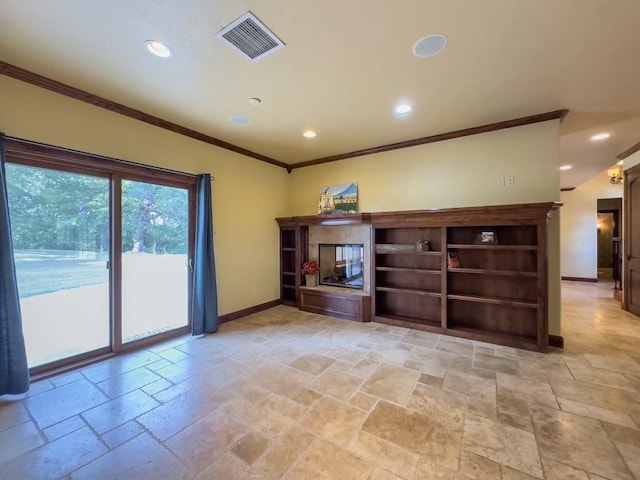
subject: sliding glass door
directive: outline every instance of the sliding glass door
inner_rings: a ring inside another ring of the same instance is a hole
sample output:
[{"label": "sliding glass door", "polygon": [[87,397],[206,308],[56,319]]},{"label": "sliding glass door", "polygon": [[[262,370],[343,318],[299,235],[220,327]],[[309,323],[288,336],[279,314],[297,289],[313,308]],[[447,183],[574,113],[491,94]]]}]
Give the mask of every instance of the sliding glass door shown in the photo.
[{"label": "sliding glass door", "polygon": [[187,189],[136,181],[123,180],[121,200],[122,216],[121,243],[122,285],[122,342],[127,343],[188,325],[189,286],[189,193]]},{"label": "sliding glass door", "polygon": [[110,347],[109,264],[109,214],[110,184],[108,178],[66,172],[7,163],[6,170],[16,269],[25,340],[29,366],[34,367]]},{"label": "sliding glass door", "polygon": [[194,240],[195,176],[170,172],[38,145],[8,141],[5,148],[8,195],[16,269],[29,367],[34,374],[97,355],[125,350],[187,332],[190,324],[191,262]]}]

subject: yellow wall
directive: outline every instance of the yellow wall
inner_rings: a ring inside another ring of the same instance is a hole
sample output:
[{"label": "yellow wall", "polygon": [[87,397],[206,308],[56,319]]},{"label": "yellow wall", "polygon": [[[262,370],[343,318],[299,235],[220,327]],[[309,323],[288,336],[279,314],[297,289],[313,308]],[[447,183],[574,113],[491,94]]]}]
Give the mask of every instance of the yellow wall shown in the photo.
[{"label": "yellow wall", "polygon": [[285,169],[274,166],[167,131],[0,75],[0,131],[12,136],[136,162],[192,173],[211,173],[216,179],[213,185],[213,203],[219,306],[220,314],[229,313],[279,298],[278,226],[274,218],[287,215],[287,183],[289,179]]},{"label": "yellow wall", "polygon": [[[559,200],[560,187],[558,165],[559,121],[541,123],[409,148],[293,170],[290,182],[292,215],[309,215],[316,214],[319,191],[322,186],[357,182],[359,186],[359,210],[363,212],[406,210],[553,201]],[[497,187],[497,177],[515,176],[514,187]]]},{"label": "yellow wall", "polygon": [[[291,215],[314,215],[316,211],[320,188],[324,186],[357,182],[359,189],[359,211],[368,212],[424,209],[555,201],[559,201],[560,177],[558,168],[559,122],[557,120],[446,141],[293,170],[289,187],[291,191]],[[556,214],[549,224],[549,332],[560,336],[560,308],[559,221]],[[497,178],[514,176],[514,187],[497,187]]]},{"label": "yellow wall", "polygon": [[[360,211],[369,212],[554,201],[559,197],[558,146],[558,121],[553,121],[295,170],[290,176],[282,169],[91,106],[0,75],[0,130],[12,136],[146,164],[192,173],[210,173],[216,177],[213,187],[214,224],[220,313],[224,314],[279,298],[278,233],[275,217],[315,214],[320,186],[354,182],[359,183]],[[550,334],[560,334],[559,266],[557,260],[550,262]],[[550,260],[559,258],[559,233],[552,219],[550,231]],[[514,187],[496,187],[496,178],[514,176]]]}]

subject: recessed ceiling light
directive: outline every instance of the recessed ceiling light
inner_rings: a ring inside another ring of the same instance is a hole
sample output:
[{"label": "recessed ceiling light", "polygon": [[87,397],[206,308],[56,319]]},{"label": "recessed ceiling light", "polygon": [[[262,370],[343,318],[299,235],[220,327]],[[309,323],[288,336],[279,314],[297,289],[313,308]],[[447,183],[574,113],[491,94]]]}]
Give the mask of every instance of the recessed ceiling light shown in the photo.
[{"label": "recessed ceiling light", "polygon": [[412,111],[413,107],[409,104],[404,103],[396,106],[394,110],[398,115],[405,115]]},{"label": "recessed ceiling light", "polygon": [[303,131],[303,136],[308,139],[315,138],[317,134],[313,131],[312,130],[308,130],[304,132]]},{"label": "recessed ceiling light", "polygon": [[149,52],[159,57],[166,58],[172,56],[172,50],[165,44],[159,41],[151,40],[146,40],[145,44]]},{"label": "recessed ceiling light", "polygon": [[600,134],[593,135],[591,138],[592,141],[597,141],[604,140],[610,137],[610,134],[608,133],[598,133]]},{"label": "recessed ceiling light", "polygon": [[442,52],[446,47],[448,43],[448,38],[442,34],[431,34],[419,39],[413,46],[413,54],[420,58],[427,58],[432,57]]},{"label": "recessed ceiling light", "polygon": [[249,120],[247,118],[240,116],[235,116],[230,118],[231,123],[232,123],[239,126],[245,126],[249,124]]},{"label": "recessed ceiling light", "polygon": [[617,162],[617,165],[622,165],[620,166],[624,165],[624,160],[621,160]]},{"label": "recessed ceiling light", "polygon": [[570,165],[565,165],[558,168],[561,170],[568,170],[572,168],[572,166]]},{"label": "recessed ceiling light", "polygon": [[250,105],[255,106],[259,105],[261,103],[261,99],[257,97],[253,97],[248,100],[248,101]]}]

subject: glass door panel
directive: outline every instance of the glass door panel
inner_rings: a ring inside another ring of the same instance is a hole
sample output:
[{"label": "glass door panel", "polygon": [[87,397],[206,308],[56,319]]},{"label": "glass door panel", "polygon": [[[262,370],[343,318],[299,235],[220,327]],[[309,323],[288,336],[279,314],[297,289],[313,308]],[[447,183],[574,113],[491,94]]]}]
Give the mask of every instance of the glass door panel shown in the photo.
[{"label": "glass door panel", "polygon": [[127,343],[188,325],[189,275],[188,268],[189,236],[189,189],[128,180],[122,180],[122,276],[122,343]]},{"label": "glass door panel", "polygon": [[110,188],[109,179],[60,171],[7,163],[6,168],[15,262],[28,363],[31,368],[110,346],[109,261],[109,204]]}]

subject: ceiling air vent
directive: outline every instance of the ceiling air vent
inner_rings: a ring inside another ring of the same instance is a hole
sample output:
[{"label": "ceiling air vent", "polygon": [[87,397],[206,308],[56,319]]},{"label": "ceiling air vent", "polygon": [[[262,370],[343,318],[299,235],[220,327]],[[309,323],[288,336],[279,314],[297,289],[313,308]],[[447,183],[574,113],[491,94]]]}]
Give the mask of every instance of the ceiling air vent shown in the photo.
[{"label": "ceiling air vent", "polygon": [[248,12],[218,32],[216,36],[227,42],[235,49],[241,53],[253,63],[271,54],[284,46],[284,43],[250,12]]}]

